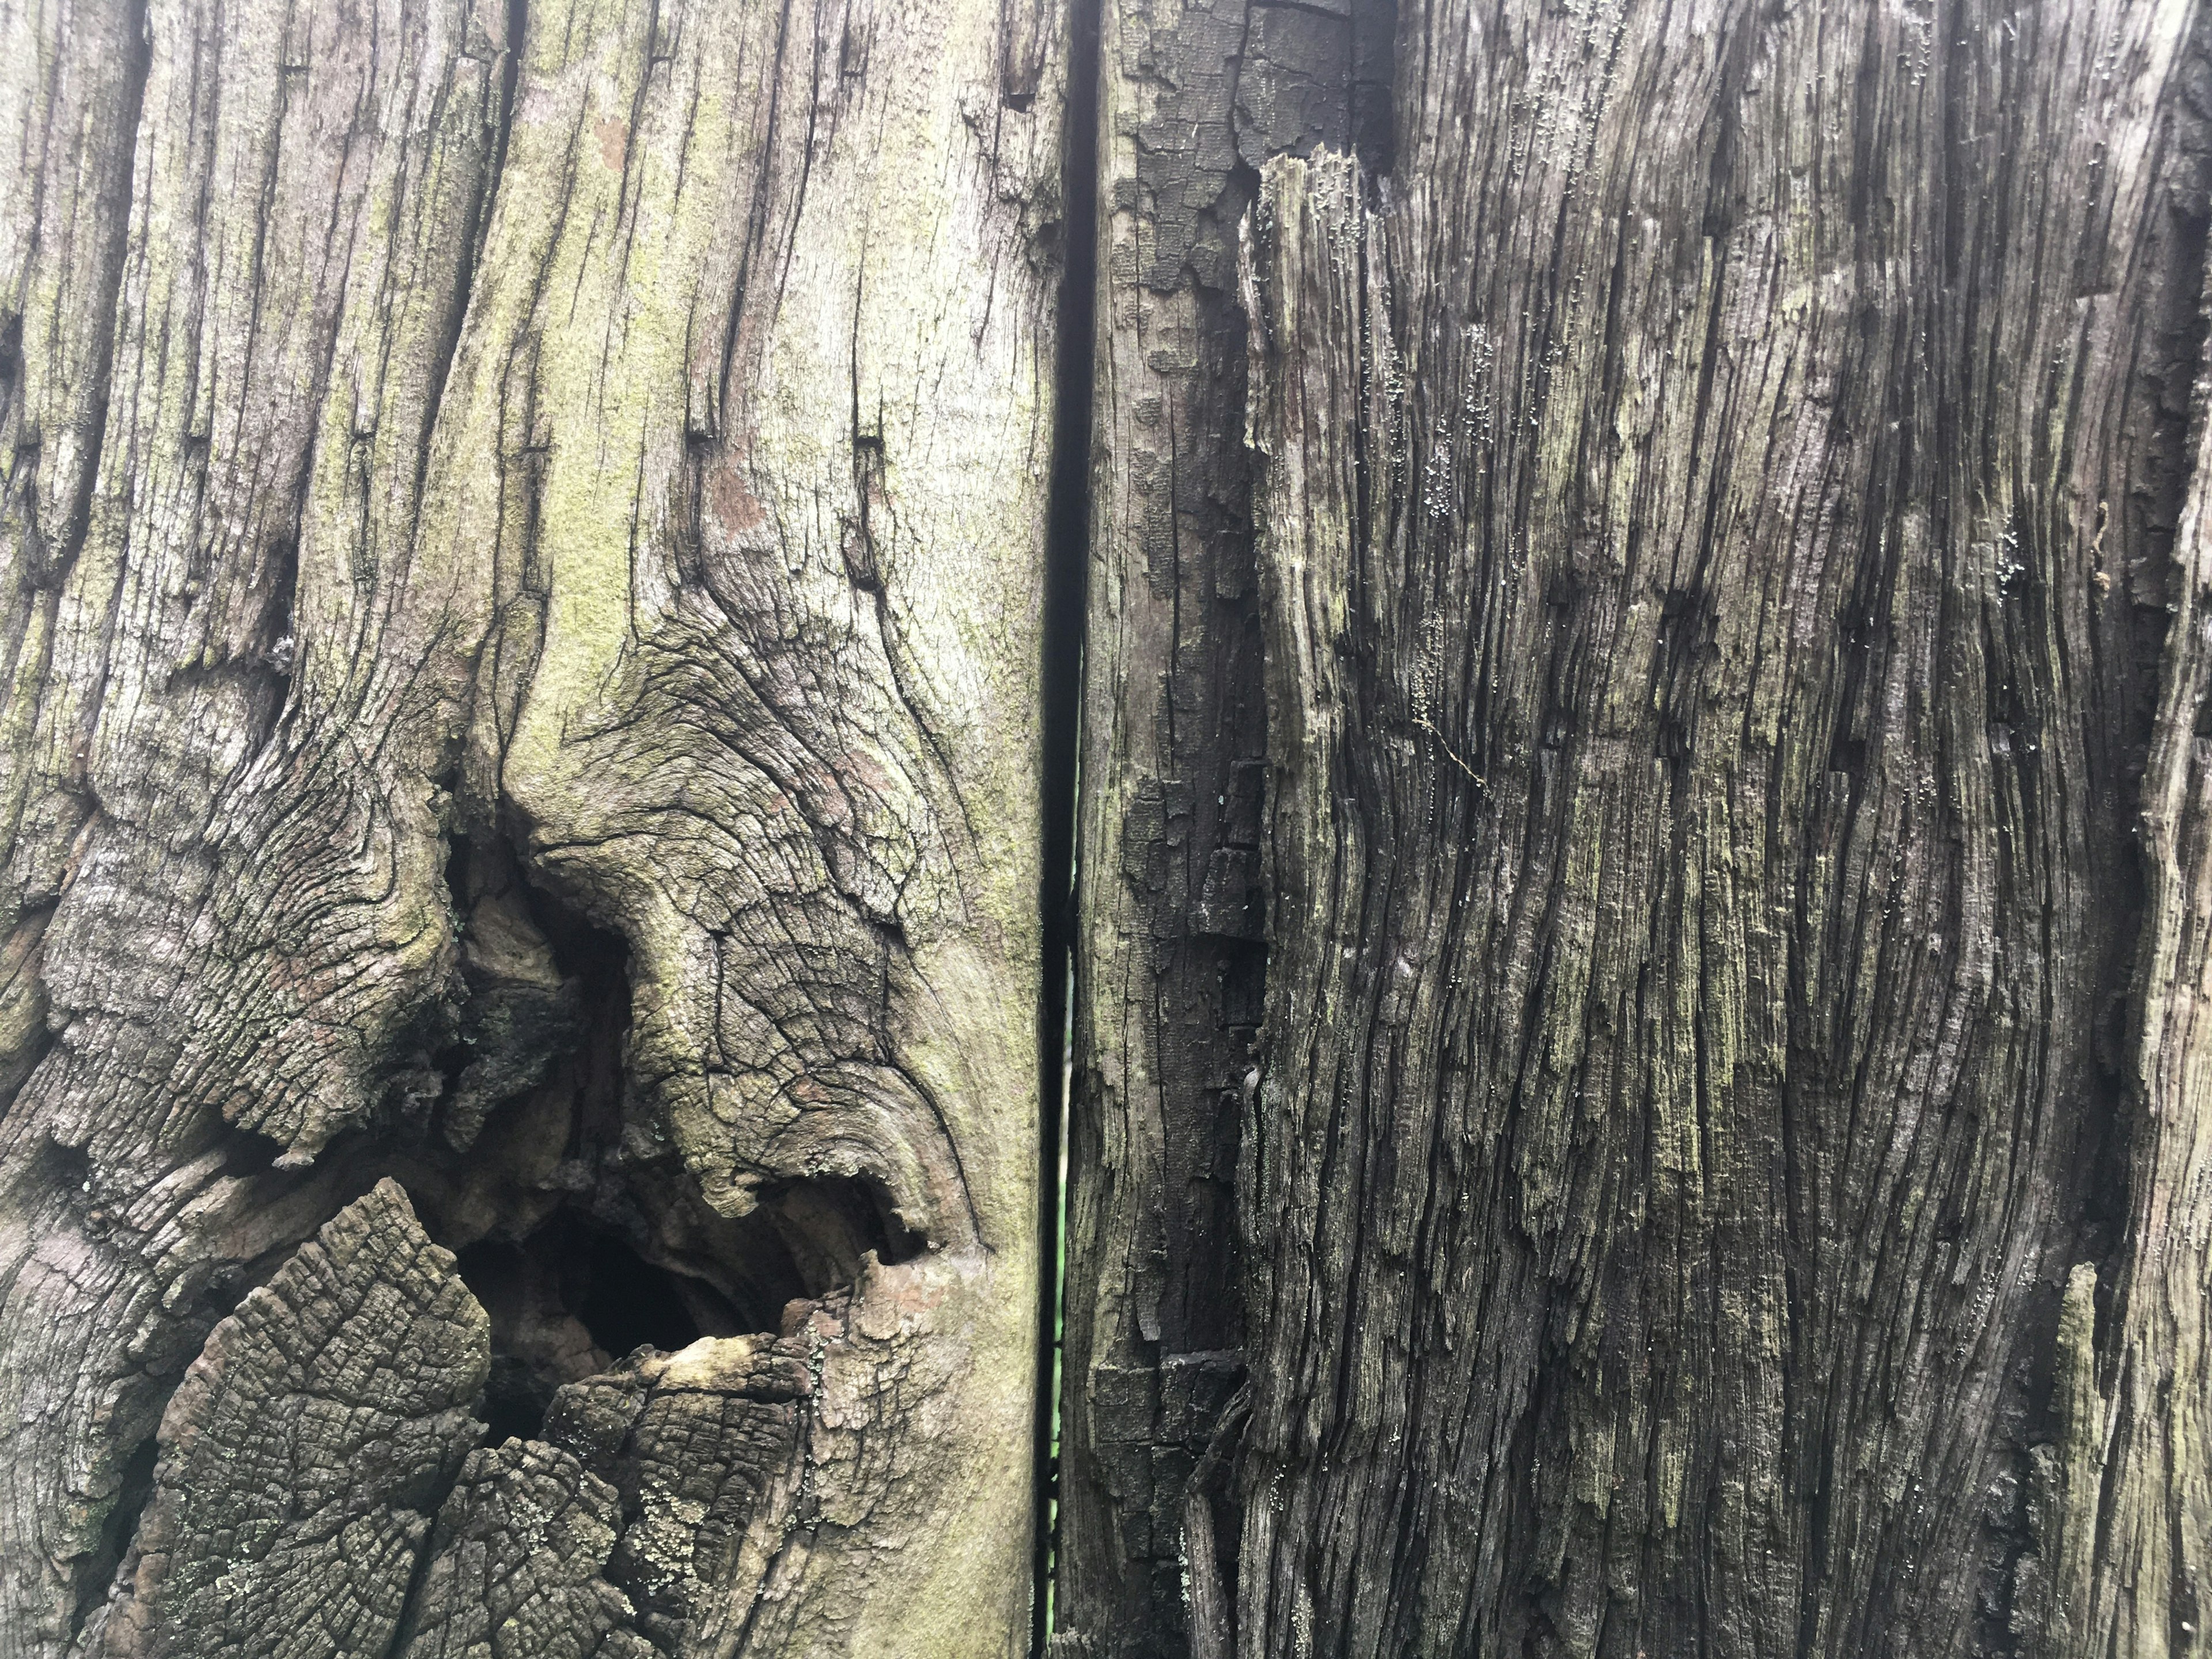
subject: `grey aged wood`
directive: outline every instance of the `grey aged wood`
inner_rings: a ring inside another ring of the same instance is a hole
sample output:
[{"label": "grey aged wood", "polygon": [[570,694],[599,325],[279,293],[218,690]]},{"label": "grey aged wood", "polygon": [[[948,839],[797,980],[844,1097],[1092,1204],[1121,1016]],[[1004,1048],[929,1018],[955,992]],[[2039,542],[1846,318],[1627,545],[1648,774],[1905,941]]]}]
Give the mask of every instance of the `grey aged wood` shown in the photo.
[{"label": "grey aged wood", "polygon": [[1048,7],[263,1],[3,0],[0,28],[0,445],[9,457],[0,551],[8,652],[0,738],[0,1655],[1016,1653],[1029,1632],[1036,1278],[1040,574],[1051,431],[1065,29]]},{"label": "grey aged wood", "polygon": [[2201,1648],[2208,1537],[2203,1144],[2204,531],[2200,426],[2209,78],[2203,21],[2188,5],[1473,8],[1442,0],[1401,16],[1396,154],[1386,188],[1339,157],[1273,164],[1250,227],[1254,443],[1268,696],[1267,1009],[1241,1168],[1254,1392],[1241,1450],[1238,1654],[2167,1655]]},{"label": "grey aged wood", "polygon": [[[1012,1655],[1030,1633],[1043,1058],[1065,727],[1046,544],[1089,518],[1055,1656],[2166,1655],[2201,1650],[2212,1503],[2205,1062],[2212,947],[2204,354],[2212,27],[2188,0],[1804,5],[1105,0],[1093,64],[1057,6],[860,0],[0,0],[0,1659]],[[1088,422],[1089,495],[1048,483]]]}]

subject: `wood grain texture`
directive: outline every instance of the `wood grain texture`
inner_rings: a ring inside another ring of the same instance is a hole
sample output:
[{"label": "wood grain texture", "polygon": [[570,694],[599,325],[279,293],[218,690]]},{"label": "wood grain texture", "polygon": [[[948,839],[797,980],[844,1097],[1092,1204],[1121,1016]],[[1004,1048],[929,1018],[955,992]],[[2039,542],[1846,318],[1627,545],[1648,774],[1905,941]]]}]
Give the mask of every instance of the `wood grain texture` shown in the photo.
[{"label": "wood grain texture", "polygon": [[[2212,593],[2212,422],[2206,420],[2212,376],[2201,372],[2194,388],[2190,484],[2175,546],[2168,647],[2151,753],[2142,787],[2141,833],[2146,889],[2127,1065],[2131,1109],[2126,1240],[2108,1286],[2083,1262],[2070,1274],[2062,1324],[2061,1436],[2045,1483],[2059,1543],[2051,1570],[2055,1651],[2172,1656],[2202,1650],[2212,1589],[2212,1033],[2203,1024],[2212,988],[2212,757],[2205,708],[2212,673],[2205,629]],[[2198,57],[2186,90],[2194,115],[2212,118],[2212,66]],[[2212,167],[2201,155],[2191,181],[2203,204]]]},{"label": "wood grain texture", "polygon": [[117,1598],[95,1613],[85,1645],[89,1654],[143,1652],[218,1656],[261,1649],[294,1659],[313,1655],[381,1656],[390,1650],[441,1489],[450,1485],[483,1427],[469,1410],[488,1380],[489,1323],[459,1278],[453,1256],[428,1241],[397,1182],[386,1181],[335,1218],[212,1333],[164,1414],[154,1490]]},{"label": "wood grain texture", "polygon": [[[460,1444],[410,1489],[367,1652],[476,1653],[499,1643],[496,1594],[528,1629],[605,1627],[578,1653],[1013,1652],[1027,1632],[1036,1276],[1036,689],[1064,51],[1057,12],[1019,5],[487,4],[441,0],[10,4],[0,15],[0,114],[21,161],[0,190],[0,430],[10,457],[0,543],[7,634],[0,989],[0,1655],[292,1651],[289,1628],[240,1602],[215,1625],[146,1579],[135,1523],[185,1529],[173,1389],[340,1213],[391,1179],[459,1267],[447,1324],[488,1344]],[[623,1454],[556,1444],[558,1388],[651,1389],[680,1360],[688,1384],[667,1455],[714,1488],[684,1491]],[[683,1334],[623,1364],[629,1301]],[[371,1366],[339,1346],[332,1398],[365,1407]],[[568,1529],[541,1545],[515,1517],[558,1502]],[[336,1591],[299,1555],[288,1606]]]},{"label": "wood grain texture", "polygon": [[[1073,1047],[1055,1651],[1083,1656],[1176,1654],[1187,1650],[1189,1580],[1234,1571],[1231,1555],[1190,1549],[1187,1511],[1234,1550],[1224,1463],[1206,1457],[1242,1376],[1243,1325],[1232,1204],[1239,1096],[1261,1008],[1266,959],[1257,857],[1266,738],[1244,430],[1244,319],[1234,282],[1237,228],[1267,156],[1327,144],[1387,146],[1389,8],[1370,3],[1328,8],[1119,0],[1103,6],[1098,108],[1099,273],[1082,774],[1081,866]],[[1216,1471],[1195,1499],[1187,1488],[1202,1467]]]},{"label": "wood grain texture", "polygon": [[2206,71],[2190,7],[1467,7],[1445,0],[1401,16],[1395,164],[1381,190],[1340,158],[1273,165],[1250,233],[1257,520],[1269,695],[1267,1014],[1241,1168],[1255,1394],[1243,1452],[1237,1650],[1243,1655],[2165,1653],[2191,1645],[2201,1541],[2202,1277],[2178,1243],[2197,1228],[2191,1102],[2193,696],[2160,663],[2196,664],[2182,592],[2196,560],[2189,404],[2202,343]]}]

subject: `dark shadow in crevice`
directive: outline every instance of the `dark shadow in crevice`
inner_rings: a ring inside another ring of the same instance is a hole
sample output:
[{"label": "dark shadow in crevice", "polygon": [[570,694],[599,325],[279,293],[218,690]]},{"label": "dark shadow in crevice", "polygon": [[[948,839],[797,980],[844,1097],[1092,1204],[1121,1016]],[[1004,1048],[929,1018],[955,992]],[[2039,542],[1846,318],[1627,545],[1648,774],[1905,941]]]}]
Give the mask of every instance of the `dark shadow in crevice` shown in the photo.
[{"label": "dark shadow in crevice", "polygon": [[258,1177],[270,1173],[283,1152],[283,1145],[273,1137],[256,1130],[235,1125],[225,1125],[221,1139],[222,1162],[219,1173],[225,1178]]},{"label": "dark shadow in crevice", "polygon": [[406,1184],[431,1235],[457,1252],[463,1277],[492,1319],[494,1372],[485,1406],[495,1438],[534,1433],[556,1388],[615,1365],[641,1346],[672,1352],[701,1338],[781,1332],[787,1306],[857,1282],[870,1256],[885,1264],[911,1259],[927,1244],[899,1222],[890,1194],[872,1176],[827,1176],[769,1184],[742,1218],[717,1213],[671,1149],[638,1133],[625,1068],[631,1009],[629,950],[623,936],[532,878],[509,842],[483,836],[456,838],[447,874],[462,933],[461,975],[466,995],[455,1014],[453,1042],[436,1059],[442,1095],[411,1145],[376,1149],[344,1185],[361,1190],[387,1172]]},{"label": "dark shadow in crevice", "polygon": [[611,1233],[592,1231],[571,1264],[580,1281],[575,1315],[598,1346],[611,1356],[620,1358],[643,1346],[674,1352],[706,1334],[735,1334],[739,1323],[734,1315],[708,1322],[724,1328],[716,1331],[702,1328],[701,1305],[721,1304],[720,1295],[702,1281],[679,1282],[678,1275],[649,1263]]},{"label": "dark shadow in crevice", "polygon": [[[492,1367],[481,1407],[490,1443],[537,1436],[557,1389],[613,1368],[642,1347],[672,1353],[702,1338],[781,1334],[793,1308],[858,1282],[873,1261],[896,1264],[921,1254],[927,1241],[905,1226],[884,1184],[871,1175],[827,1175],[767,1183],[743,1217],[720,1214],[664,1139],[641,1132],[625,1067],[631,1016],[630,955],[624,938],[533,879],[507,841],[482,835],[455,836],[445,870],[459,946],[447,997],[428,1006],[392,1052],[393,1084],[375,1121],[335,1138],[310,1164],[284,1168],[276,1140],[232,1128],[221,1144],[222,1175],[247,1183],[252,1234],[268,1247],[214,1273],[201,1297],[210,1321],[230,1313],[331,1217],[389,1176],[404,1187],[428,1236],[454,1253],[460,1275],[489,1318]],[[58,1171],[58,1184],[82,1179],[74,1165]]]},{"label": "dark shadow in crevice", "polygon": [[477,1412],[486,1425],[481,1444],[495,1448],[509,1439],[528,1440],[541,1437],[554,1392],[538,1370],[511,1354],[494,1353],[484,1395]]},{"label": "dark shadow in crevice", "polygon": [[152,1495],[160,1443],[150,1433],[131,1448],[120,1468],[118,1490],[101,1526],[100,1547],[79,1566],[78,1583],[87,1589],[77,1595],[70,1620],[70,1638],[76,1640],[90,1614],[102,1601],[135,1538],[144,1510]]},{"label": "dark shadow in crevice", "polygon": [[780,1333],[792,1303],[809,1303],[860,1279],[870,1256],[889,1264],[919,1255],[924,1243],[891,1220],[885,1196],[860,1180],[830,1177],[784,1183],[765,1193],[753,1212],[720,1229],[711,1251],[684,1255],[665,1249],[640,1218],[625,1226],[579,1208],[562,1209],[522,1238],[484,1237],[458,1252],[459,1272],[492,1322],[493,1371],[485,1404],[489,1443],[537,1435],[557,1388],[608,1369],[642,1348],[674,1352],[702,1338]]},{"label": "dark shadow in crevice", "polygon": [[1062,1310],[1061,1152],[1066,1128],[1066,1056],[1077,904],[1076,817],[1085,635],[1085,592],[1091,521],[1090,480],[1094,424],[1098,218],[1098,150],[1103,9],[1099,0],[1069,0],[1067,79],[1060,150],[1066,216],[1057,311],[1054,420],[1048,483],[1042,623],[1039,908],[1042,964],[1036,1016],[1039,1124],[1036,1231],[1042,1264],[1035,1316],[1038,1392],[1032,1423],[1031,1655],[1043,1655],[1049,1640],[1048,1588],[1053,1570],[1057,1492],[1058,1378]]},{"label": "dark shadow in crevice", "polygon": [[775,1184],[760,1191],[756,1217],[775,1236],[793,1262],[802,1297],[811,1299],[857,1280],[868,1254],[886,1266],[908,1261],[922,1254],[927,1241],[907,1228],[896,1215],[887,1191],[867,1177],[823,1176]]},{"label": "dark shadow in crevice", "polygon": [[11,313],[0,317],[0,422],[4,422],[13,407],[21,379],[22,358],[22,318],[20,313]]},{"label": "dark shadow in crevice", "polygon": [[605,1370],[641,1347],[674,1352],[704,1335],[727,1335],[741,1328],[736,1314],[713,1287],[647,1261],[617,1234],[574,1214],[562,1214],[520,1243],[486,1238],[459,1253],[459,1271],[492,1322],[492,1368],[482,1413],[488,1424],[487,1443],[538,1435],[555,1391],[562,1384]]},{"label": "dark shadow in crevice", "polygon": [[39,1169],[38,1187],[46,1192],[63,1194],[74,1202],[89,1188],[92,1178],[92,1161],[84,1148],[47,1137],[40,1142],[37,1155]]}]

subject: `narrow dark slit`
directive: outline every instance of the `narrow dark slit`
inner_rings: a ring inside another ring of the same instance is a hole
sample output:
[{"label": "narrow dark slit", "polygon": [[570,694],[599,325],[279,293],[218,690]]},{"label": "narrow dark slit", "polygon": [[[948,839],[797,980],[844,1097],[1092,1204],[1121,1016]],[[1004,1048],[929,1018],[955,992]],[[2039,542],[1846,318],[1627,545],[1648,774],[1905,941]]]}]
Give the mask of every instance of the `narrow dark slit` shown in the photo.
[{"label": "narrow dark slit", "polygon": [[12,313],[0,319],[0,419],[4,419],[10,407],[21,378],[21,350],[22,319],[20,313]]},{"label": "narrow dark slit", "polygon": [[1064,1143],[1077,882],[1076,824],[1088,555],[1097,283],[1098,79],[1102,14],[1098,0],[1070,0],[1070,56],[1062,148],[1065,216],[1055,368],[1057,395],[1048,499],[1042,608],[1041,867],[1042,969],[1037,1018],[1040,1116],[1038,1382],[1034,1448],[1036,1535],[1033,1560],[1031,1653],[1042,1659],[1049,1642],[1056,1525],[1060,1331],[1063,1302]]},{"label": "narrow dark slit", "polygon": [[155,1437],[149,1433],[126,1455],[118,1475],[118,1487],[100,1529],[100,1545],[80,1575],[80,1591],[70,1615],[71,1639],[80,1637],[91,1613],[111,1593],[118,1571],[131,1553],[143,1514],[152,1495],[160,1444]]}]

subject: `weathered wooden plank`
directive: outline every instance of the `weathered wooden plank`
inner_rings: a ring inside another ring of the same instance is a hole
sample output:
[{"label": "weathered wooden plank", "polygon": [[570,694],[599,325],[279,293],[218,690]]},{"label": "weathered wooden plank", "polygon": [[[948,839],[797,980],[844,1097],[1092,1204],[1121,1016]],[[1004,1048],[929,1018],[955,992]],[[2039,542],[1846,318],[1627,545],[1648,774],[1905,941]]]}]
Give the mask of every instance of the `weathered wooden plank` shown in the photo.
[{"label": "weathered wooden plank", "polygon": [[[1261,1062],[1241,1164],[1254,1338],[1237,1634],[1241,1654],[2023,1652],[2055,1626],[2050,1583],[2081,1521],[2077,1480],[2060,1524],[2040,1476],[2073,1441],[2065,1403],[2130,1342],[2145,1388],[2163,1336],[2091,1331],[2093,1290],[2137,1274],[2115,1199],[2133,1149],[2138,1234],[2167,1226],[2143,1182],[2172,1192],[2191,1130],[2142,1139],[2143,1112],[2192,1065],[2155,1017],[2142,1085],[2124,1067],[2140,890],[2130,840],[2175,581],[2204,263],[2203,64],[2189,8],[1477,9],[1443,3],[1401,19],[1397,150],[1384,211],[1345,161],[1276,164],[1254,219],[1254,425],[1269,696],[1269,983]],[[2167,1651],[2202,1532],[2191,1402],[2142,1448],[2141,1559],[2178,1553],[2170,1593],[2128,1565],[2109,1569],[2157,1603],[2051,1651]]]},{"label": "weathered wooden plank", "polygon": [[[1234,282],[1236,233],[1267,156],[1322,143],[1386,147],[1390,9],[1367,3],[1343,9],[1120,0],[1102,8],[1097,318],[1077,955],[1055,1620],[1066,1652],[1103,1656],[1183,1652],[1189,1579],[1225,1571],[1232,1557],[1193,1560],[1184,1534],[1188,1491],[1242,1376],[1243,1328],[1233,1214],[1237,1101],[1261,1010],[1266,958],[1256,865],[1265,726],[1244,447],[1244,322]],[[1199,1501],[1226,1502],[1225,1464]],[[1233,1552],[1233,1515],[1217,1532]]]},{"label": "weathered wooden plank", "polygon": [[[471,1650],[498,1583],[539,1587],[534,1620],[597,1607],[615,1651],[1012,1653],[1027,1639],[1036,1337],[1038,619],[1053,369],[1063,24],[1052,9],[350,1],[329,6],[159,1],[147,10],[21,4],[3,13],[9,138],[33,166],[5,185],[0,319],[13,345],[0,411],[15,453],[1,548],[15,668],[7,696],[7,1103],[0,1150],[0,1655],[164,1651],[178,1613],[131,1565],[135,1518],[190,1512],[155,1460],[165,1400],[223,1316],[355,1197],[395,1179],[490,1328],[483,1454],[411,1492],[391,1633],[414,1651]],[[689,1399],[752,1401],[678,1424],[688,1470],[730,1470],[714,1494],[644,1495],[661,1476],[554,1445],[544,1414],[562,1386],[661,1376],[675,1359],[620,1361],[634,1339],[684,1351]],[[584,1533],[548,1558],[504,1521],[558,1486]],[[191,1638],[276,1654],[295,1638],[246,1607]],[[800,1394],[763,1406],[745,1356],[775,1347]],[[773,1479],[737,1453],[770,1404],[782,1425]],[[319,1568],[295,1552],[283,1595],[313,1601]]]},{"label": "weathered wooden plank", "polygon": [[[2117,1260],[2076,1263],[2069,1278],[2061,1321],[2057,1443],[2037,1463],[2057,1547],[2050,1552],[2051,1652],[2176,1656],[2203,1649],[2212,1591],[2212,1370],[2208,1370],[2208,1334],[2212,1332],[2212,1172],[2211,1030],[2204,1024],[2212,975],[2212,853],[2205,706],[2212,662],[2206,643],[2207,574],[2212,574],[2212,426],[2205,420],[2209,380],[2200,367],[2191,410],[2195,428],[2186,501],[2176,537],[2165,668],[2152,745],[2141,790],[2140,835],[2146,888],[2129,1030],[2129,1210]],[[2189,89],[2194,115],[2212,116],[2201,56]],[[2203,191],[2209,163],[2199,143],[2187,185]]]},{"label": "weathered wooden plank", "polygon": [[[441,991],[443,906],[428,781],[454,725],[471,641],[401,615],[342,573],[375,548],[409,539],[434,374],[459,323],[470,206],[483,197],[497,116],[496,52],[458,11],[385,13],[377,62],[366,29],[289,25],[283,6],[115,10],[110,27],[58,27],[40,56],[64,85],[143,30],[142,89],[83,142],[119,161],[102,188],[127,193],[127,241],[118,246],[108,382],[88,395],[102,417],[86,455],[82,529],[54,559],[12,538],[5,556],[53,620],[42,674],[22,692],[9,762],[26,793],[8,865],[24,907],[53,906],[40,959],[48,1050],[0,1120],[0,1344],[9,1479],[0,1512],[0,1651],[58,1654],[107,1595],[167,1394],[240,1286],[216,1284],[222,1269],[305,1237],[334,1210],[270,1216],[271,1186],[226,1170],[225,1115],[283,1140],[316,1140],[380,1104],[398,1032]],[[331,638],[293,615],[295,588],[314,594],[326,553],[358,625]],[[366,685],[388,630],[418,690]],[[363,495],[333,514],[311,485],[353,473]],[[24,384],[52,373],[44,342],[25,331]],[[389,742],[381,768],[361,752],[365,734]],[[416,236],[363,234],[393,222]]]}]

